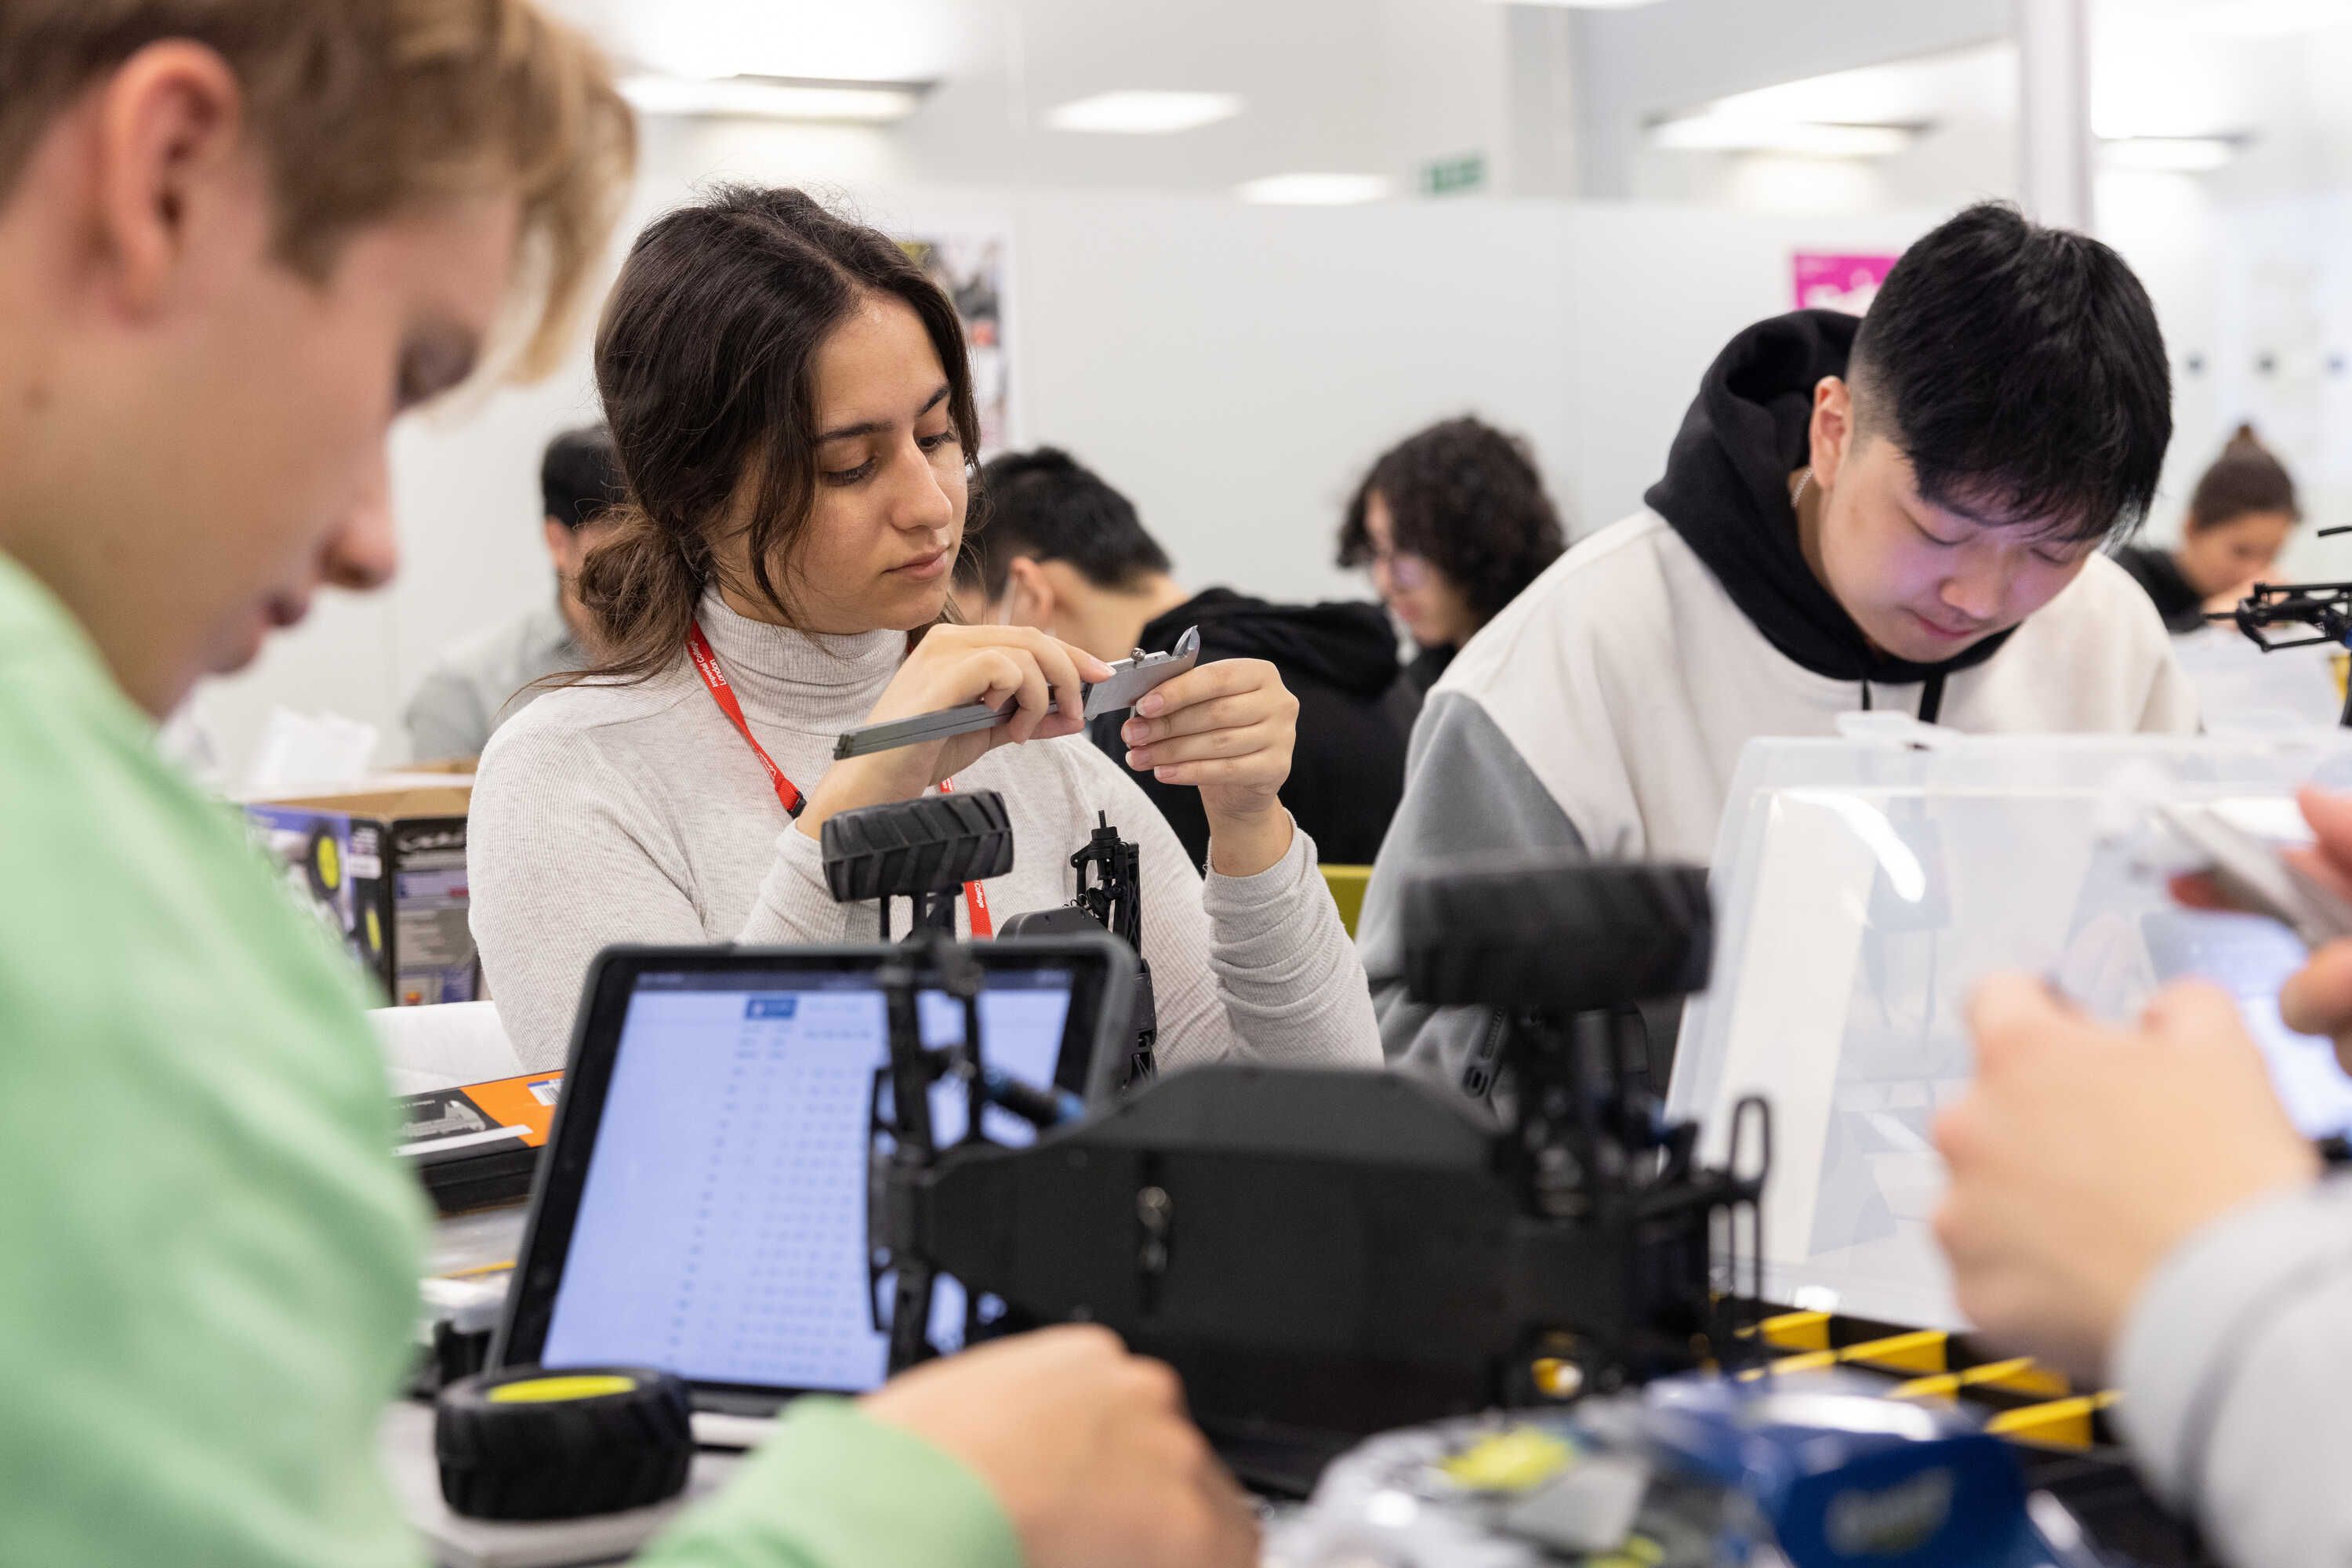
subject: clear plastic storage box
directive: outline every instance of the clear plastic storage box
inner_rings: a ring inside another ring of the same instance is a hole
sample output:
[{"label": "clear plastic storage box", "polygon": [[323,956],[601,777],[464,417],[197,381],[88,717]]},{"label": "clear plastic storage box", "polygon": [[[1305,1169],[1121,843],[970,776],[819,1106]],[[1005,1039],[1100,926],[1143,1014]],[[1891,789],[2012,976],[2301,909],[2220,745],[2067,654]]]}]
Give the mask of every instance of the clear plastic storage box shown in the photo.
[{"label": "clear plastic storage box", "polygon": [[2043,974],[2096,1016],[2127,1018],[2167,980],[2198,974],[2236,994],[2299,1125],[2315,1136],[2352,1126],[2352,1089],[2326,1042],[2288,1034],[2274,1006],[2277,985],[2301,962],[2302,947],[2284,927],[2258,917],[2184,911],[2168,898],[2166,874],[2192,861],[2154,820],[2153,801],[2209,801],[2243,827],[2280,839],[2303,833],[2290,795],[2305,780],[2352,787],[2352,738],[2324,729],[2259,738],[1961,737],[1900,720],[1842,740],[1758,741],[1746,751],[1729,796],[1714,866],[1719,935],[1710,992],[1686,1009],[1669,1099],[1675,1114],[1696,1117],[1718,1158],[1739,1097],[1760,1093],[1772,1108],[1772,1164],[1763,1207],[1765,1289],[1774,1302],[1927,1328],[1960,1327],[1929,1225],[1944,1180],[1929,1135],[1935,1110],[1961,1092],[1971,1067],[1962,1008],[1976,982],[2001,969]]}]

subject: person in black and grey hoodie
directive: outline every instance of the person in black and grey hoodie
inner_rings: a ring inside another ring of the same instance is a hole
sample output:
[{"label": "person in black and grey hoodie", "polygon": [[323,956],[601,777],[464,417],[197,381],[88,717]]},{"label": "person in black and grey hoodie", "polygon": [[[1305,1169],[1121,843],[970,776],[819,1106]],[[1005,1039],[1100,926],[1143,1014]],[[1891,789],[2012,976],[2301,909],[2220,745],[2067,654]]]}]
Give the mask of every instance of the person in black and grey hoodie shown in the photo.
[{"label": "person in black and grey hoodie", "polygon": [[[1169,556],[1143,527],[1130,500],[1058,448],[1045,447],[995,458],[981,470],[977,528],[969,532],[957,576],[957,603],[967,619],[1034,626],[1110,662],[1139,649],[1164,652],[1192,626],[1200,628],[1202,659],[1256,658],[1272,663],[1299,704],[1297,747],[1282,799],[1328,864],[1365,864],[1373,859],[1400,796],[1412,703],[1402,678],[1395,638],[1380,606],[1369,604],[1276,605],[1219,587],[1192,593],[1176,582]],[[1206,857],[1209,829],[1197,788],[1167,784],[1144,773],[1136,776],[1198,865]],[[1128,758],[1121,712],[1095,721],[1090,738],[1117,762]]]},{"label": "person in black and grey hoodie", "polygon": [[2172,430],[2167,353],[2146,290],[2113,250],[2086,237],[2032,226],[2009,206],[1969,208],[1913,245],[1892,271],[1866,320],[1806,310],[1760,322],[1735,337],[1708,371],[1645,509],[1576,545],[1469,643],[1433,689],[1413,733],[1404,795],[1369,889],[1359,935],[1389,1058],[1460,1084],[1495,1022],[1476,1008],[1430,1009],[1403,996],[1398,889],[1409,874],[1478,850],[1708,861],[1737,758],[1753,736],[1830,736],[1843,711],[1887,707],[1969,731],[2189,731],[2197,726],[2193,695],[2147,595],[2101,549],[2137,527],[2150,506]]}]

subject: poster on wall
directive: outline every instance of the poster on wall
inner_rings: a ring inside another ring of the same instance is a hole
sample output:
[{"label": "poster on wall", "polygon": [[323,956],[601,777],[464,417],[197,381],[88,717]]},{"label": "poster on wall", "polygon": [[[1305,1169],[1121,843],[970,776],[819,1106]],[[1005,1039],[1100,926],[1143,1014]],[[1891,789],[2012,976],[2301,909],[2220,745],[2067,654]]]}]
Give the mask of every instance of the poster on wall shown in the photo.
[{"label": "poster on wall", "polygon": [[1794,304],[1796,308],[1833,310],[1855,315],[1864,315],[1896,260],[1896,253],[1841,253],[1798,251],[1792,258]]},{"label": "poster on wall", "polygon": [[1019,442],[1013,398],[1014,375],[1010,356],[1010,259],[1012,246],[1009,224],[961,221],[953,224],[915,225],[903,233],[899,244],[953,301],[963,325],[971,368],[982,437],[982,460]]}]

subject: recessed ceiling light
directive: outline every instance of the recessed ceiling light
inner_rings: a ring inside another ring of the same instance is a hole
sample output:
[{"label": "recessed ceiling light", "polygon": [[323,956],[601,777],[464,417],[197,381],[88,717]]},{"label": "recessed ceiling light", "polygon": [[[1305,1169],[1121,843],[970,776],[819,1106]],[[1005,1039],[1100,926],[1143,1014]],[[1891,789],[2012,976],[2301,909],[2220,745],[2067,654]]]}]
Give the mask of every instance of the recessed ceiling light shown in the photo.
[{"label": "recessed ceiling light", "polygon": [[1631,9],[1656,3],[1656,0],[1507,0],[1507,3],[1537,5],[1556,8],[1605,10]]},{"label": "recessed ceiling light", "polygon": [[1675,151],[1757,152],[1825,158],[1871,158],[1895,155],[1908,149],[1919,128],[1907,125],[1848,123],[1773,119],[1717,110],[1659,121],[1650,128],[1653,145]]},{"label": "recessed ceiling light", "polygon": [[1315,173],[1293,173],[1254,179],[1236,187],[1242,200],[1256,204],[1328,205],[1352,205],[1381,200],[1390,195],[1392,184],[1384,176],[1359,174]]},{"label": "recessed ceiling light", "polygon": [[1073,132],[1125,134],[1169,134],[1192,130],[1239,115],[1243,100],[1230,93],[1192,91],[1115,90],[1065,103],[1046,112],[1045,121],[1052,129]]},{"label": "recessed ceiling light", "polygon": [[2240,153],[2243,139],[2231,136],[2133,136],[2103,139],[2100,144],[2101,160],[2110,167],[2139,171],[2183,173],[2207,173],[2227,166]]},{"label": "recessed ceiling light", "polygon": [[640,112],[651,116],[721,117],[885,123],[904,120],[915,111],[930,84],[912,82],[877,82],[751,76],[735,76],[704,79],[646,73],[631,76],[621,83],[622,93]]}]

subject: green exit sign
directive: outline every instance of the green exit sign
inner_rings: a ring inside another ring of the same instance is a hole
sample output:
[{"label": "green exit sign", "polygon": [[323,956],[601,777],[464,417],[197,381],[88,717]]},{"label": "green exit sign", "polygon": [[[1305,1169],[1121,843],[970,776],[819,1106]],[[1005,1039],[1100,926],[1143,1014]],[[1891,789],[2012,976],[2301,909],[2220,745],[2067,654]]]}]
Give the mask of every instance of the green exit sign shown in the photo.
[{"label": "green exit sign", "polygon": [[1433,196],[1457,195],[1483,189],[1486,182],[1486,163],[1483,153],[1473,153],[1452,158],[1434,161],[1423,165],[1421,172],[1421,188],[1423,195]]}]

